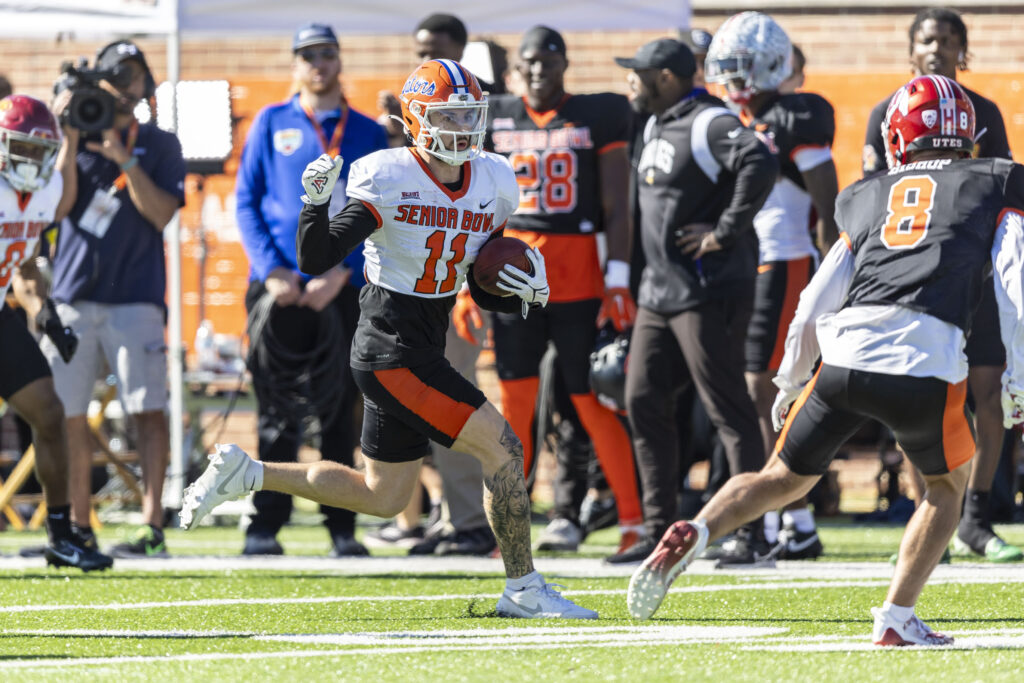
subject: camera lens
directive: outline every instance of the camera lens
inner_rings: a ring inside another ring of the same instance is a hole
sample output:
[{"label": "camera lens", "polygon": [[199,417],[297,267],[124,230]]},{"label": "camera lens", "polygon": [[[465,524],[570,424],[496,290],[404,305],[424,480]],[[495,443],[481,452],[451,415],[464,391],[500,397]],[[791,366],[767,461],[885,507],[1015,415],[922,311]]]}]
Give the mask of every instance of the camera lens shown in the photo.
[{"label": "camera lens", "polygon": [[101,120],[105,112],[105,108],[103,102],[95,98],[87,98],[82,100],[77,111],[78,116],[84,124],[94,124]]}]

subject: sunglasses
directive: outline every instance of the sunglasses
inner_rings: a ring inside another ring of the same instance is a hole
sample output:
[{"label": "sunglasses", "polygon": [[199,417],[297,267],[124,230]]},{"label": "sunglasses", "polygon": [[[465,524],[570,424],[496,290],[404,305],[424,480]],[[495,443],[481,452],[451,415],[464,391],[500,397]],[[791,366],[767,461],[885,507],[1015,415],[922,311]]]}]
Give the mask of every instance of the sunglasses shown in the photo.
[{"label": "sunglasses", "polygon": [[339,56],[339,52],[337,48],[327,47],[329,48],[311,49],[305,49],[299,50],[296,54],[304,61],[310,63],[315,62],[318,58],[326,61],[336,60]]}]

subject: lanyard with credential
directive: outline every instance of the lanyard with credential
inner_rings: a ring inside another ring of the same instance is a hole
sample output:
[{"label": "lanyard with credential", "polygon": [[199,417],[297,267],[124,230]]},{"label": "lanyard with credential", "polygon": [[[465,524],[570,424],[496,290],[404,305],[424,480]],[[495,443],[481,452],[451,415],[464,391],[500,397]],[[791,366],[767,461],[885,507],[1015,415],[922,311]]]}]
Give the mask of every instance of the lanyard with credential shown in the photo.
[{"label": "lanyard with credential", "polygon": [[[138,133],[139,123],[136,121],[131,124],[125,145],[129,152],[134,153],[134,149]],[[127,182],[127,174],[123,170],[118,177],[113,182],[108,193],[112,195],[126,188]]]},{"label": "lanyard with credential", "polygon": [[340,118],[335,128],[330,143],[327,139],[322,127],[316,117],[312,109],[304,105],[302,109],[313,127],[320,141],[323,151],[332,157],[336,156],[340,153],[340,149],[344,133],[344,129],[347,121],[348,111],[347,105],[343,103],[341,114]]}]

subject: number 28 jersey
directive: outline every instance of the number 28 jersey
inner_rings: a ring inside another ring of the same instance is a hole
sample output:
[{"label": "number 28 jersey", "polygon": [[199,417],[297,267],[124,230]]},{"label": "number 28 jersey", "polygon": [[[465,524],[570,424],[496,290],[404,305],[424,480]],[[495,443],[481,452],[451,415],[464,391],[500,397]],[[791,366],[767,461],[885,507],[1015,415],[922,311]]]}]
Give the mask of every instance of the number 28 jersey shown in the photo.
[{"label": "number 28 jersey", "polygon": [[0,308],[7,293],[14,272],[25,259],[33,254],[42,231],[53,222],[55,211],[61,197],[63,185],[61,174],[55,170],[45,187],[31,194],[19,194],[5,180],[0,180]]},{"label": "number 28 jersey", "polygon": [[469,266],[492,233],[502,228],[517,206],[518,192],[514,174],[507,160],[498,155],[486,153],[463,165],[463,180],[460,190],[453,191],[437,181],[424,162],[409,148],[395,148],[374,153],[353,162],[346,191],[350,197],[360,200],[377,216],[379,227],[364,243],[365,273],[368,282],[394,292],[428,298],[454,296],[464,280]]},{"label": "number 28 jersey", "polygon": [[981,295],[983,265],[989,261],[995,232],[1008,213],[1024,214],[1024,166],[1003,159],[933,160],[910,163],[858,182],[841,193],[836,203],[836,223],[855,256],[855,268],[846,305],[898,304],[955,325],[966,333],[970,329],[971,317]]}]

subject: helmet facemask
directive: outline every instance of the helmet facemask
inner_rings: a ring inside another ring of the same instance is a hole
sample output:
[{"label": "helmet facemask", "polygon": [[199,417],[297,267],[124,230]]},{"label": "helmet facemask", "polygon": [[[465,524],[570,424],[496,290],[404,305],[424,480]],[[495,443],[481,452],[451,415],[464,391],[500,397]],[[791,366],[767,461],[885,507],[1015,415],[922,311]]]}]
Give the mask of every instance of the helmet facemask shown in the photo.
[{"label": "helmet facemask", "polygon": [[757,91],[754,89],[752,76],[754,63],[754,56],[748,53],[733,53],[706,60],[705,67],[705,81],[718,84],[725,87],[729,100],[736,104],[743,105],[747,104]]},{"label": "helmet facemask", "polygon": [[10,130],[0,130],[0,175],[18,192],[29,193],[37,191],[45,187],[53,172],[59,145],[57,140]]},{"label": "helmet facemask", "polygon": [[418,133],[413,140],[414,144],[429,154],[450,165],[457,166],[478,156],[482,152],[486,127],[487,99],[478,100],[471,94],[451,94],[447,102],[427,102],[417,99],[406,101],[407,109],[418,125]]}]

